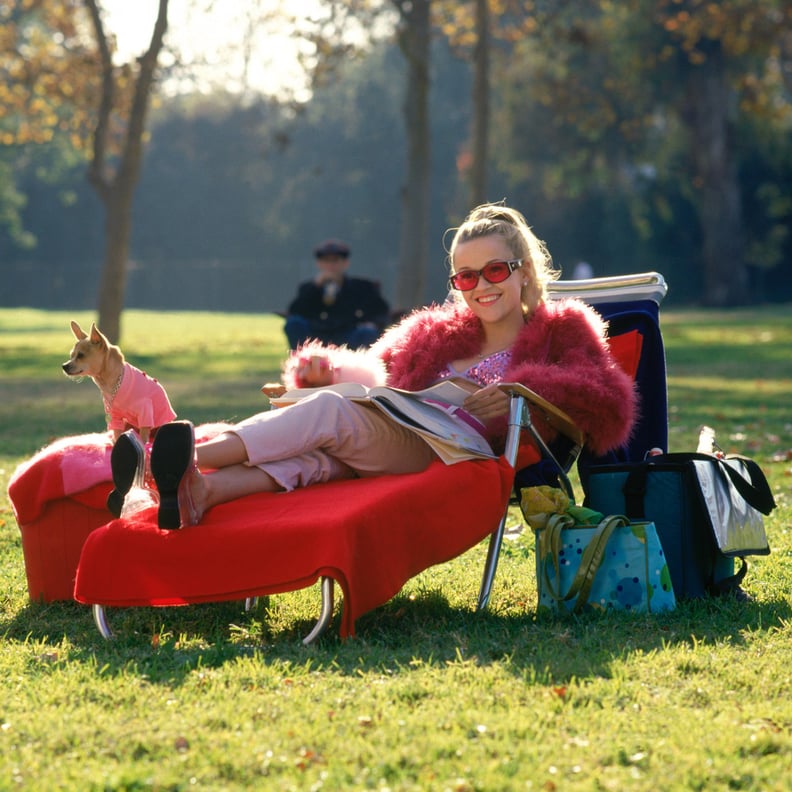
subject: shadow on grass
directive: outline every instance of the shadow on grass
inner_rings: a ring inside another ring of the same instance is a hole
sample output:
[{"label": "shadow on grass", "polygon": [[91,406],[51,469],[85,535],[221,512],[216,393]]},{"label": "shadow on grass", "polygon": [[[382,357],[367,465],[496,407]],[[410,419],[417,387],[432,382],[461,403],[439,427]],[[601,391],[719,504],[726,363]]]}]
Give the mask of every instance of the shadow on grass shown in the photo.
[{"label": "shadow on grass", "polygon": [[452,606],[440,591],[427,591],[417,595],[401,594],[358,621],[356,637],[343,641],[338,637],[338,614],[328,632],[314,646],[304,647],[300,641],[314,625],[308,618],[279,619],[278,608],[246,612],[241,601],[172,608],[108,609],[116,639],[105,641],[96,630],[90,609],[73,603],[29,604],[0,627],[5,640],[46,643],[63,639],[69,643],[68,657],[75,662],[95,664],[104,675],[140,673],[153,683],[181,684],[196,668],[215,668],[247,656],[262,662],[326,669],[349,676],[387,669],[407,674],[414,665],[442,667],[463,660],[484,667],[499,663],[518,676],[546,683],[610,676],[614,660],[633,654],[649,654],[679,645],[728,642],[736,646],[745,642],[745,635],[778,628],[792,619],[792,605],[786,600],[741,602],[730,597],[681,602],[673,613],[655,615],[593,614],[567,618],[537,617],[532,609],[521,613],[476,612]]}]

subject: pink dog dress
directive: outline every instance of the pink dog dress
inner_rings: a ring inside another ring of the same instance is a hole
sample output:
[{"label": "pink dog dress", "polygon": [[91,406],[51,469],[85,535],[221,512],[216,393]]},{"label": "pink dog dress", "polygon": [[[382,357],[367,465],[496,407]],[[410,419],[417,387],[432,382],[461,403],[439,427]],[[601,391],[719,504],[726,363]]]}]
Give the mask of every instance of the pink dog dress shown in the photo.
[{"label": "pink dog dress", "polygon": [[126,363],[115,395],[104,400],[108,429],[115,431],[125,431],[129,426],[139,429],[143,427],[155,428],[174,420],[176,414],[162,385],[156,380],[130,364]]}]

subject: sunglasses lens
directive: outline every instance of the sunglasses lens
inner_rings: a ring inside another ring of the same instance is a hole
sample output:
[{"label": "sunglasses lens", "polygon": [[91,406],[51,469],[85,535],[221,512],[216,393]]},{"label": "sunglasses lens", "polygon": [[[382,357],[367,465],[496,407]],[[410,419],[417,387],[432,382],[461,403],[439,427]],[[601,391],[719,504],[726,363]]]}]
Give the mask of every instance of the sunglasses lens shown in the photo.
[{"label": "sunglasses lens", "polygon": [[452,286],[459,291],[465,291],[472,290],[478,282],[479,278],[479,273],[472,270],[468,270],[456,274],[450,279]]},{"label": "sunglasses lens", "polygon": [[493,283],[498,283],[507,279],[511,273],[511,271],[508,265],[505,261],[495,261],[489,263],[482,269],[481,273],[488,282]]}]

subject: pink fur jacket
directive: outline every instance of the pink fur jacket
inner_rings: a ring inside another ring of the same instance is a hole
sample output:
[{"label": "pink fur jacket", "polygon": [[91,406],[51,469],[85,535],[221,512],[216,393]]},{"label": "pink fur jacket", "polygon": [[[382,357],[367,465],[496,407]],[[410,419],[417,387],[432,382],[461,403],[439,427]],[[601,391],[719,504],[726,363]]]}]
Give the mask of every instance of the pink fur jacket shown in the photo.
[{"label": "pink fur jacket", "polygon": [[[504,377],[505,382],[520,382],[566,412],[586,435],[588,448],[597,456],[621,445],[628,439],[637,411],[637,399],[632,382],[611,356],[605,336],[605,324],[596,312],[578,300],[570,299],[543,303],[531,314],[512,349],[512,359]],[[351,350],[308,342],[284,366],[284,385],[298,387],[295,376],[296,360],[300,355],[327,354],[335,370],[335,382],[356,381],[367,385],[384,384],[408,390],[422,389],[436,381],[448,363],[475,355],[480,348],[482,333],[480,322],[464,304],[453,304],[417,310],[391,329],[369,350]],[[493,440],[502,437],[505,432],[505,419],[490,427]],[[547,429],[546,439],[552,440],[552,433]],[[545,422],[537,422],[537,426],[546,427]]]}]

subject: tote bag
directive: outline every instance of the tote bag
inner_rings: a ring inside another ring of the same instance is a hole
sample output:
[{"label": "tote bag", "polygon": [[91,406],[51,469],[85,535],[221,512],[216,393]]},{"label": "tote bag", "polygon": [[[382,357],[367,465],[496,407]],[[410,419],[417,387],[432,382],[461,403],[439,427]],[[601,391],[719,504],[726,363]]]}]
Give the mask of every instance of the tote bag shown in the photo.
[{"label": "tote bag", "polygon": [[537,575],[539,610],[580,613],[585,610],[614,610],[641,613],[666,611],[675,608],[676,601],[668,565],[654,524],[650,522],[631,522],[625,517],[617,515],[606,517],[597,525],[576,525],[570,514],[553,514],[543,528],[537,530]]}]

